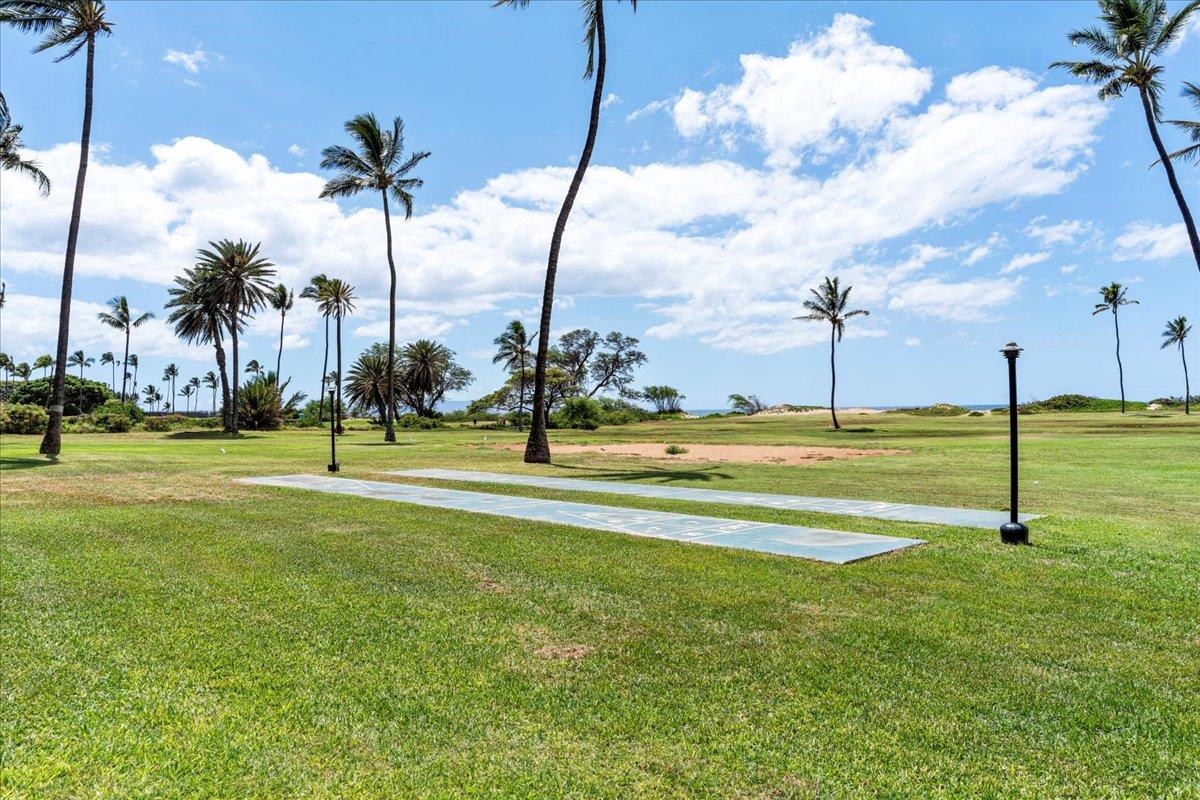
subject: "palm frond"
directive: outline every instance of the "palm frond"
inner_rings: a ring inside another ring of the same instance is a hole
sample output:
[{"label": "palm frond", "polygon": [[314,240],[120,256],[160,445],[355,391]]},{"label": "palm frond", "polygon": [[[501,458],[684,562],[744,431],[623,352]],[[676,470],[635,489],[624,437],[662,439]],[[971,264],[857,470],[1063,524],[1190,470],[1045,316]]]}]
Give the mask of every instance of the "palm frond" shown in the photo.
[{"label": "palm frond", "polygon": [[1105,31],[1098,27],[1093,27],[1074,31],[1068,34],[1068,41],[1074,46],[1084,45],[1095,55],[1115,59],[1122,57],[1118,45]]},{"label": "palm frond", "polygon": [[371,187],[368,179],[349,173],[344,173],[327,181],[319,195],[320,198],[335,197],[346,197],[355,195],[366,189]]},{"label": "palm frond", "polygon": [[[1169,49],[1184,32],[1190,16],[1200,10],[1200,0],[1191,0],[1163,22],[1156,38],[1150,48],[1152,54],[1157,55]],[[1165,6],[1162,12],[1165,16]]]}]

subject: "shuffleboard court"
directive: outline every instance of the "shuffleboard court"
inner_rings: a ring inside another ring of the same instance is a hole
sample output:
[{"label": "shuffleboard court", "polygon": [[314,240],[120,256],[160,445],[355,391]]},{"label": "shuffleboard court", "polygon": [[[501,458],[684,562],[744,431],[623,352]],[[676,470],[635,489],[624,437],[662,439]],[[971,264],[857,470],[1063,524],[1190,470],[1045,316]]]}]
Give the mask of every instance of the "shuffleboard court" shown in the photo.
[{"label": "shuffleboard court", "polygon": [[[650,484],[592,480],[533,475],[452,470],[448,469],[415,469],[389,472],[387,474],[403,477],[528,486],[540,488],[584,492],[597,492],[651,498],[743,505],[789,510],[811,511],[838,515],[861,516],[898,521],[996,529],[1010,518],[1006,512],[894,503],[681,487]],[[1036,519],[1035,515],[1021,514],[1021,521]]]},{"label": "shuffleboard court", "polygon": [[493,515],[650,537],[755,551],[842,564],[922,544],[921,540],[728,519],[483,493],[414,485],[309,475],[282,476],[238,479],[243,483],[310,490]]}]

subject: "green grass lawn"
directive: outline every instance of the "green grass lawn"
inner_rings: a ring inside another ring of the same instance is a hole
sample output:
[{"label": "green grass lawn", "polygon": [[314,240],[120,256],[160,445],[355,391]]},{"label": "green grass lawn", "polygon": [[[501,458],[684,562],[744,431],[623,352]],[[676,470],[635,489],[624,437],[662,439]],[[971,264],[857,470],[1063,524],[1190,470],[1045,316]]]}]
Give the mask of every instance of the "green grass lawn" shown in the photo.
[{"label": "green grass lawn", "polygon": [[[741,507],[505,487],[459,487],[907,536],[929,540],[917,549],[844,566],[354,498],[236,484],[238,476],[324,471],[328,441],[320,430],[247,435],[236,441],[202,433],[69,436],[57,464],[38,458],[36,437],[0,438],[0,797],[296,797],[1200,797],[1200,420],[1168,412],[1023,416],[1025,510],[1047,515],[1032,525],[1033,548],[1004,547],[994,532]],[[902,454],[788,467],[574,455],[549,468],[532,468],[496,445],[521,441],[516,433],[464,429],[406,433],[388,447],[378,431],[353,431],[339,442],[344,476],[387,480],[382,470],[437,466],[934,504],[1003,509],[1007,496],[1006,419],[887,416],[851,417],[837,434],[819,416],[680,421],[552,434],[554,440],[821,444],[898,448]]]}]

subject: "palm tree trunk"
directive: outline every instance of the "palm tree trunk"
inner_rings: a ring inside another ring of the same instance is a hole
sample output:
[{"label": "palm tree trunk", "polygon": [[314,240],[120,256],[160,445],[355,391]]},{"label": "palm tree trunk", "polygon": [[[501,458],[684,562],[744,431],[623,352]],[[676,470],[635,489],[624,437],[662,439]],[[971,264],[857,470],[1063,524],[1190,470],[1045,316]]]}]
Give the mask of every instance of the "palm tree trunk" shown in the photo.
[{"label": "palm tree trunk", "polygon": [[337,369],[337,376],[335,408],[330,411],[335,422],[335,430],[337,434],[344,434],[342,421],[342,315],[338,313],[336,321],[336,337],[337,353],[336,357]]},{"label": "palm tree trunk", "polygon": [[833,428],[840,431],[840,425],[836,415],[835,402],[836,380],[835,346],[836,338],[836,325],[833,325],[831,335],[831,353],[830,357],[831,373],[831,381],[830,408]]},{"label": "palm tree trunk", "polygon": [[1125,413],[1125,394],[1123,384],[1123,368],[1120,353],[1120,342],[1118,316],[1115,305],[1113,309],[1114,321],[1114,328],[1116,336],[1116,357],[1118,365],[1121,406],[1121,413]]},{"label": "palm tree trunk", "polygon": [[321,381],[321,389],[319,397],[319,406],[318,427],[323,423],[324,399],[326,389],[328,370],[329,340],[329,317],[325,316],[324,354]]},{"label": "palm tree trunk", "polygon": [[238,406],[239,386],[238,382],[239,374],[239,349],[237,331],[239,317],[237,303],[233,302],[231,309],[230,320],[232,321],[230,325],[232,358],[231,389],[231,402],[229,412],[230,423],[229,432],[235,436],[239,434]]},{"label": "palm tree trunk", "polygon": [[281,366],[281,361],[284,338],[284,330],[286,314],[286,310],[281,310],[280,342],[277,357],[276,380],[278,385],[282,385]]},{"label": "palm tree trunk", "polygon": [[126,402],[126,392],[128,372],[128,361],[130,341],[130,329],[127,324],[125,331],[124,366],[123,370],[121,394],[121,403]]},{"label": "palm tree trunk", "polygon": [[1183,363],[1185,382],[1185,391],[1184,395],[1185,405],[1185,415],[1190,415],[1190,389],[1187,364],[1183,341],[1181,339],[1180,344],[1181,359]]},{"label": "palm tree trunk", "polygon": [[80,144],[80,158],[65,256],[59,316],[57,351],[47,429],[39,449],[40,453],[53,456],[61,452],[61,440],[70,315],[72,295],[74,262],[81,219],[84,188],[88,163],[93,103],[95,36],[93,32],[87,35],[87,59],[86,63],[84,116]]},{"label": "palm tree trunk", "polygon": [[1200,271],[1200,235],[1177,180],[1172,162],[1161,140],[1147,89],[1140,87],[1140,94],[1148,127],[1161,164],[1166,172],[1169,184],[1183,219],[1197,268]]},{"label": "palm tree trunk", "polygon": [[539,339],[535,367],[534,389],[530,432],[524,456],[525,463],[549,463],[551,458],[547,436],[546,375],[548,361],[551,319],[557,268],[561,245],[566,225],[591,158],[598,131],[606,67],[606,42],[602,0],[596,0],[596,41],[597,49],[596,74],[587,135],[582,153],[555,224],[548,258],[539,329]]},{"label": "palm tree trunk", "polygon": [[116,364],[115,360],[111,363],[112,375],[112,389],[115,393],[115,368]]},{"label": "palm tree trunk", "polygon": [[389,308],[389,344],[388,348],[389,360],[387,367],[387,407],[385,413],[385,442],[395,442],[394,417],[395,318],[396,312],[396,289],[397,279],[392,250],[392,232],[390,222],[390,214],[386,190],[382,190],[385,219],[388,264],[390,273]]}]

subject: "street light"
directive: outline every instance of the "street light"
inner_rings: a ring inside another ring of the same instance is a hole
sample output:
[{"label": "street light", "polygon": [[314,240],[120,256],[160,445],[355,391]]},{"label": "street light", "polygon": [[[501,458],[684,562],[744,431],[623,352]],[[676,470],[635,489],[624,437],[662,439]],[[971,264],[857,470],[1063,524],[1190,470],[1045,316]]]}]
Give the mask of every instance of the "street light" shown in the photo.
[{"label": "street light", "polygon": [[[337,461],[336,452],[336,415],[330,420],[330,431],[331,459],[328,468],[328,472],[338,472],[340,467]],[[330,403],[332,409],[334,406],[335,390],[331,388],[329,391]]]},{"label": "street light", "polygon": [[1010,342],[1000,351],[1008,361],[1009,395],[1010,449],[1010,521],[1000,527],[1001,541],[1006,544],[1029,544],[1029,530],[1018,518],[1018,418],[1016,376],[1016,361],[1022,350],[1015,342]]}]

